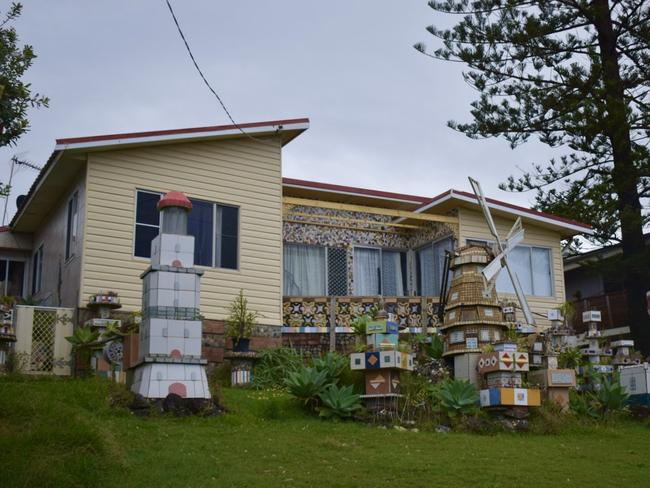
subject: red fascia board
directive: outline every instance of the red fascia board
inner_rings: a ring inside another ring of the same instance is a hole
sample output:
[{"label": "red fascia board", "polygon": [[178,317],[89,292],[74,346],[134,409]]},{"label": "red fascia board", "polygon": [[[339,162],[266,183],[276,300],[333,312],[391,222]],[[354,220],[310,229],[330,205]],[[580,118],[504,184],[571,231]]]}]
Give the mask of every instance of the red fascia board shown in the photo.
[{"label": "red fascia board", "polygon": [[[516,210],[530,214],[530,215],[543,217],[576,226],[591,229],[591,225],[577,221],[552,214],[516,205],[506,202],[487,197],[486,198],[487,202]],[[472,193],[459,190],[449,190],[429,200],[425,205],[429,205],[442,198],[449,195],[458,194],[472,199],[477,200],[476,196]]]},{"label": "red fascia board", "polygon": [[309,123],[309,118],[300,118],[296,119],[292,119],[268,121],[262,122],[246,123],[235,125],[226,125],[165,130],[115,134],[81,137],[57,139],[56,144],[61,145],[90,142],[95,142],[125,139],[134,139],[150,137],[176,135],[196,133],[226,131],[231,130],[257,128],[261,127]]},{"label": "red fascia board", "polygon": [[305,187],[336,192],[352,193],[367,196],[383,198],[397,199],[410,201],[417,204],[422,204],[431,200],[427,197],[374,190],[349,186],[332,184],[312,181],[289,178],[282,179],[284,185]]}]

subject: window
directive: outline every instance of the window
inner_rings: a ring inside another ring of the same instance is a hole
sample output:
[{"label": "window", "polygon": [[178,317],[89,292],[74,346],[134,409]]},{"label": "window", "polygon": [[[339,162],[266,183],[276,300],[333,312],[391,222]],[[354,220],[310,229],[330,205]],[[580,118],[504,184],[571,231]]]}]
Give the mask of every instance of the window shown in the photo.
[{"label": "window", "polygon": [[285,296],[324,296],[326,293],[326,247],[291,244],[284,244],[283,249],[283,292]]},{"label": "window", "polygon": [[2,259],[0,262],[0,293],[7,296],[23,297],[24,287],[25,263],[26,262],[6,259]]},{"label": "window", "polygon": [[[193,207],[188,219],[188,235],[195,236],[195,264],[205,266],[232,269],[238,269],[238,250],[239,208],[200,200],[190,199]],[[160,232],[160,214],[156,206],[162,194],[158,193],[138,190],[137,194],[134,255],[138,257],[150,258],[151,249],[151,242]]]},{"label": "window", "polygon": [[[551,249],[527,246],[517,246],[510,252],[508,260],[512,269],[516,274],[523,290],[526,295],[543,296],[553,296],[551,264]],[[507,293],[514,293],[514,289],[509,276],[506,270],[501,270],[497,276],[496,287],[498,292]]]},{"label": "window", "polygon": [[42,285],[42,279],[43,257],[43,245],[41,245],[33,256],[32,263],[32,295],[40,292]]},{"label": "window", "polygon": [[66,240],[65,247],[65,256],[66,260],[73,256],[74,256],[76,247],[78,227],[78,192],[75,192],[69,202],[68,201],[67,216]]},{"label": "window", "polygon": [[406,252],[393,250],[365,248],[354,248],[354,266],[353,275],[355,296],[373,296],[377,295],[392,296],[404,296],[407,290],[406,261]]},{"label": "window", "polygon": [[136,199],[136,213],[135,238],[134,255],[138,257],[143,257],[150,258],[151,254],[151,241],[159,234],[160,222],[160,215],[156,206],[162,194],[142,191],[138,191]]},{"label": "window", "polygon": [[421,248],[416,252],[417,284],[420,296],[438,296],[440,292],[444,270],[445,251],[449,251],[453,250],[453,237],[447,237]]}]

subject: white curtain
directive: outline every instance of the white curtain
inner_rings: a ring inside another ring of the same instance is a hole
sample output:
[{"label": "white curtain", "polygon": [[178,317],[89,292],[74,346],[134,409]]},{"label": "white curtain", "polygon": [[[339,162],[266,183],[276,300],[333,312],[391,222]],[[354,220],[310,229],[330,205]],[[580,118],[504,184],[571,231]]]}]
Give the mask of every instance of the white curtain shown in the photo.
[{"label": "white curtain", "polygon": [[324,247],[285,244],[283,248],[283,290],[285,296],[322,296],[326,295],[326,253]]},{"label": "white curtain", "polygon": [[355,295],[360,296],[374,296],[380,294],[380,253],[378,249],[355,248],[354,253],[354,273],[353,278]]},{"label": "white curtain", "polygon": [[420,295],[425,296],[432,296],[436,295],[434,281],[435,283],[434,272],[434,257],[433,246],[428,246],[419,250],[418,249],[420,281]]},{"label": "white curtain", "polygon": [[552,296],[551,261],[549,249],[539,248],[532,248],[532,268],[533,290],[534,294],[538,296]]},{"label": "white curtain", "polygon": [[404,285],[402,263],[402,252],[396,251],[382,250],[382,294],[385,296],[404,296]]}]

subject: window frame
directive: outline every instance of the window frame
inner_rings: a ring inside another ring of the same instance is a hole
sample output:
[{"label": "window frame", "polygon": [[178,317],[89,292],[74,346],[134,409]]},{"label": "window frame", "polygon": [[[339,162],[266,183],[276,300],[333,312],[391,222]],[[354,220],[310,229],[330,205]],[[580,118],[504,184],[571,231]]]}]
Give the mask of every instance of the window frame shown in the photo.
[{"label": "window frame", "polygon": [[[67,208],[66,230],[65,241],[65,260],[66,262],[76,256],[78,232],[79,212],[79,192],[75,191],[68,201]],[[74,212],[73,214],[71,205],[74,205]]]},{"label": "window frame", "polygon": [[370,249],[379,251],[380,276],[379,277],[379,294],[374,296],[379,296],[384,297],[383,288],[383,251],[404,253],[406,257],[406,265],[404,271],[405,275],[404,294],[399,297],[409,297],[410,295],[408,288],[409,284],[410,272],[408,264],[408,249],[400,248],[365,245],[354,245],[352,248],[352,257],[353,261],[352,272],[352,278],[353,284],[351,296],[368,296],[366,295],[358,295],[356,289],[356,277],[354,274],[354,253],[356,249]]},{"label": "window frame", "polygon": [[23,272],[22,285],[21,289],[20,298],[25,297],[25,294],[28,283],[28,263],[28,259],[24,258],[4,257],[0,257],[0,261],[5,261],[5,276],[0,278],[0,282],[4,282],[4,289],[0,290],[2,294],[6,296],[8,291],[9,263],[11,261],[23,263]]},{"label": "window frame", "polygon": [[[241,206],[237,205],[212,201],[199,198],[193,198],[187,197],[192,201],[199,201],[213,205],[212,252],[212,265],[205,265],[195,264],[195,267],[207,269],[217,269],[227,271],[236,272],[240,272],[241,246]],[[217,266],[217,252],[221,250],[217,245],[218,237],[222,236],[218,231],[221,221],[217,221],[218,207],[227,207],[237,209],[237,242],[236,251],[237,255],[235,268]],[[138,256],[135,254],[136,248],[136,230],[138,225],[159,229],[159,234],[162,227],[162,215],[161,213],[158,226],[150,224],[141,223],[137,223],[138,193],[146,193],[162,197],[165,193],[151,190],[136,188],[135,192],[133,222],[133,227],[132,250],[131,255],[133,259],[146,261],[150,261],[150,257]]]},{"label": "window frame", "polygon": [[[524,293],[525,296],[541,298],[556,298],[555,276],[553,262],[553,247],[549,246],[530,244],[519,244],[514,248],[521,247],[528,248],[528,262],[531,275],[531,281],[530,286],[532,293],[528,294]],[[549,255],[550,287],[551,291],[551,295],[536,294],[535,291],[534,279],[532,279],[533,273],[533,249],[541,249],[547,251]],[[484,239],[472,238],[466,238],[466,244],[472,243],[477,244],[482,243],[493,248],[495,247],[496,242]],[[512,295],[515,295],[514,291],[501,291],[497,289],[497,293]]]},{"label": "window frame", "polygon": [[32,256],[32,295],[36,295],[42,291],[42,273],[43,267],[44,245],[42,242],[34,254]]}]

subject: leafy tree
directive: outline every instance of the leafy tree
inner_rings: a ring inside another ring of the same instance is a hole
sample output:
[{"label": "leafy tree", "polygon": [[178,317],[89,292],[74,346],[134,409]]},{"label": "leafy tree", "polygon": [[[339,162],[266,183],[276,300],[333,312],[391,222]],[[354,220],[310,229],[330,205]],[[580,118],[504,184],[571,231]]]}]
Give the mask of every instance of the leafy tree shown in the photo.
[{"label": "leafy tree", "polygon": [[[18,46],[18,34],[10,23],[20,16],[22,12],[22,4],[13,2],[0,23],[0,147],[15,144],[17,140],[29,127],[27,113],[28,107],[47,107],[50,99],[37,93],[31,93],[31,84],[22,81],[22,77],[32,64],[36,56],[31,45]],[[9,190],[6,186],[0,183],[0,193],[5,194]]]},{"label": "leafy tree", "polygon": [[[455,25],[447,30],[431,26],[427,30],[441,41],[441,46],[427,55],[435,58],[464,63],[470,68],[463,76],[481,94],[472,104],[473,121],[466,123],[449,122],[449,126],[474,139],[503,136],[513,148],[535,136],[543,143],[555,148],[562,148],[565,155],[546,164],[535,163],[529,172],[518,178],[511,177],[500,187],[512,191],[536,191],[536,208],[592,224],[595,242],[602,244],[620,241],[623,252],[619,265],[627,294],[632,332],[637,345],[646,355],[650,355],[650,321],[644,296],[650,285],[650,258],[644,245],[643,230],[649,221],[647,200],[650,196],[650,153],[648,147],[650,113],[650,1],[629,0],[448,0],[428,2],[431,8],[456,19]],[[426,54],[425,46],[419,43],[414,46]]]}]

